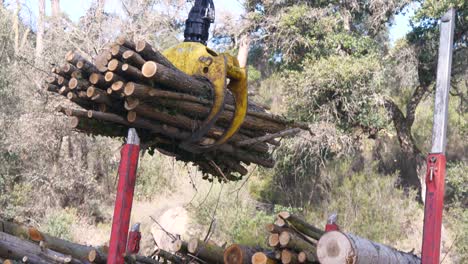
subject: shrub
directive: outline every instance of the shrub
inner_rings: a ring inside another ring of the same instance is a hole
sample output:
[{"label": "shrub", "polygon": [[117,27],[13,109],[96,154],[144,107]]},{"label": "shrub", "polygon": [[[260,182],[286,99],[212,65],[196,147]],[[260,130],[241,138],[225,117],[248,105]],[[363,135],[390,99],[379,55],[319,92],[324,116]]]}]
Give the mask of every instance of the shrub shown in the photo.
[{"label": "shrub", "polygon": [[45,232],[53,236],[68,240],[72,240],[71,234],[71,230],[72,226],[76,221],[77,217],[76,216],[76,209],[67,208],[60,210],[54,211],[47,215],[45,219],[45,229],[44,227]]}]

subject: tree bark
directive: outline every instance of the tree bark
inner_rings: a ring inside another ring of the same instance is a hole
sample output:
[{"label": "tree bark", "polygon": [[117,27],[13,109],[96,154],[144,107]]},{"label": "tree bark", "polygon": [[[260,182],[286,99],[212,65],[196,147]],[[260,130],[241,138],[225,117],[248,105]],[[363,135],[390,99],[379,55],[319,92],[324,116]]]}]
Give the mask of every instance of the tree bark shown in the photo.
[{"label": "tree bark", "polygon": [[292,251],[291,251],[287,249],[283,249],[281,253],[281,260],[283,264],[295,264],[299,263],[297,254]]},{"label": "tree bark", "polygon": [[59,17],[60,15],[60,0],[51,0],[52,12],[52,16],[55,17]]},{"label": "tree bark", "polygon": [[26,256],[29,263],[41,264],[54,263],[64,263],[81,264],[82,262],[71,257],[55,251],[46,248],[42,248],[37,244],[29,241],[23,240],[15,236],[2,232],[0,232],[0,256],[11,259],[22,260]]},{"label": "tree bark", "polygon": [[44,47],[44,41],[45,21],[44,23],[45,17],[45,0],[38,0],[38,5],[39,9],[37,23],[36,41],[35,58],[35,64],[38,65],[40,64]]},{"label": "tree bark", "polygon": [[252,256],[251,263],[254,264],[277,264],[279,263],[278,260],[271,256],[270,256],[263,252],[257,252]]},{"label": "tree bark", "polygon": [[314,254],[316,251],[316,246],[310,243],[299,236],[287,231],[283,231],[280,235],[279,239],[281,247],[291,249],[297,252],[301,252],[302,251],[307,252],[310,254]]},{"label": "tree bark", "polygon": [[253,255],[255,254],[257,250],[253,248],[237,244],[233,244],[224,250],[224,264],[250,264],[252,260]]},{"label": "tree bark", "polygon": [[188,251],[193,255],[207,262],[215,264],[223,264],[224,262],[224,252],[223,248],[220,247],[211,243],[207,243],[195,238],[191,239],[188,243]]},{"label": "tree bark", "polygon": [[279,213],[278,216],[288,222],[288,224],[298,231],[299,232],[305,235],[317,240],[326,232],[314,226],[309,224],[302,219],[288,212],[284,211]]},{"label": "tree bark", "polygon": [[41,232],[34,228],[30,228],[20,225],[5,221],[0,221],[0,231],[8,234],[14,236],[30,240],[37,242],[44,241],[49,249],[59,252],[66,255],[70,255],[77,259],[83,260],[87,259],[88,252],[95,248],[88,246],[86,246],[74,243],[58,238],[49,235]]},{"label": "tree bark", "polygon": [[317,246],[317,252],[318,260],[323,264],[347,263],[350,264],[365,264],[369,263],[378,264],[396,263],[417,264],[421,263],[421,259],[412,254],[399,251],[395,249],[351,234],[343,233],[339,231],[331,231],[323,235],[320,239]]}]

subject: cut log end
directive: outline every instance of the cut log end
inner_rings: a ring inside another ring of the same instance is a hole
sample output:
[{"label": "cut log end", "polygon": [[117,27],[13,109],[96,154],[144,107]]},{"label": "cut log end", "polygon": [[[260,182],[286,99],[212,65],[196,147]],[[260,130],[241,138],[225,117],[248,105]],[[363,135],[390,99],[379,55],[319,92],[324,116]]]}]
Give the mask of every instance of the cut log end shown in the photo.
[{"label": "cut log end", "polygon": [[116,91],[120,91],[122,90],[124,86],[124,82],[120,81],[116,81],[118,82],[113,83],[111,87],[113,91],[118,92]]},{"label": "cut log end", "polygon": [[188,251],[189,253],[196,254],[198,250],[199,244],[198,246],[199,242],[198,239],[194,238],[192,238],[188,243],[188,247],[187,245]]},{"label": "cut log end", "polygon": [[94,250],[90,250],[88,254],[88,260],[93,263],[94,262],[98,259],[99,256],[97,250],[93,249]]},{"label": "cut log end", "polygon": [[298,255],[298,259],[299,263],[305,263],[307,260],[307,254],[304,252],[300,252]]},{"label": "cut log end", "polygon": [[92,73],[89,78],[90,83],[93,84],[97,84],[99,82],[100,76],[98,73]]},{"label": "cut log end", "polygon": [[135,52],[131,50],[128,50],[123,53],[122,58],[126,60],[132,57],[133,55],[134,57]]},{"label": "cut log end", "polygon": [[277,234],[271,234],[268,239],[268,243],[270,247],[275,247],[279,246],[279,235]]},{"label": "cut log end", "polygon": [[125,102],[124,106],[126,110],[130,111],[135,109],[140,103],[138,99],[134,98],[127,98],[125,101]]},{"label": "cut log end", "polygon": [[135,122],[135,121],[137,117],[137,113],[135,111],[131,111],[127,113],[127,120],[131,123]]},{"label": "cut log end", "polygon": [[116,59],[112,59],[108,64],[108,70],[113,71],[117,70],[119,66],[120,62]]},{"label": "cut log end", "polygon": [[135,50],[138,52],[140,52],[144,50],[146,48],[147,44],[145,40],[140,40],[136,42],[136,46]]},{"label": "cut log end", "polygon": [[[294,253],[286,249],[282,251],[281,256],[281,260],[283,264],[292,264],[297,263],[297,257]],[[347,263],[345,262],[339,262],[342,263]]]},{"label": "cut log end", "polygon": [[276,219],[276,220],[274,224],[279,227],[286,227],[287,225],[286,221],[280,218]]},{"label": "cut log end", "polygon": [[114,73],[110,72],[106,72],[106,73],[104,77],[106,82],[111,82],[114,78]]},{"label": "cut log end", "polygon": [[227,264],[242,264],[244,256],[243,255],[243,251],[238,244],[233,244],[226,249],[224,253],[224,263]]},{"label": "cut log end", "polygon": [[349,256],[356,255],[353,251],[352,245],[348,238],[343,233],[335,231],[324,233],[320,239],[317,245],[317,256],[320,262],[324,264],[345,263],[354,263],[349,261]]},{"label": "cut log end", "polygon": [[70,51],[66,54],[65,58],[67,62],[71,62],[73,59],[75,55],[74,51]]},{"label": "cut log end", "polygon": [[96,88],[93,86],[89,86],[86,92],[87,96],[88,97],[90,98],[94,96],[96,92]]},{"label": "cut log end", "polygon": [[279,240],[280,245],[284,247],[288,245],[290,241],[291,237],[289,232],[285,231],[284,231],[280,233]]},{"label": "cut log end", "polygon": [[70,128],[77,128],[79,124],[80,120],[78,117],[71,117],[69,122]]},{"label": "cut log end", "polygon": [[124,93],[126,96],[130,96],[134,93],[135,89],[135,84],[133,82],[129,82],[125,85],[124,89]]},{"label": "cut log end", "polygon": [[157,70],[157,63],[152,61],[149,61],[145,63],[142,68],[142,73],[145,77],[149,78],[154,76],[156,74]]},{"label": "cut log end", "polygon": [[278,212],[278,216],[282,219],[286,220],[290,218],[291,214],[290,213],[286,211],[283,211],[279,213]]},{"label": "cut log end", "polygon": [[78,84],[78,79],[74,78],[70,79],[70,80],[68,84],[69,88],[72,89],[72,90],[77,88]]},{"label": "cut log end", "polygon": [[40,241],[44,240],[44,239],[41,233],[35,228],[32,227],[28,228],[28,231],[30,239],[37,242]]},{"label": "cut log end", "polygon": [[251,261],[252,263],[253,264],[272,264],[276,263],[276,261],[272,259],[271,259],[263,252],[256,252],[252,257]]}]

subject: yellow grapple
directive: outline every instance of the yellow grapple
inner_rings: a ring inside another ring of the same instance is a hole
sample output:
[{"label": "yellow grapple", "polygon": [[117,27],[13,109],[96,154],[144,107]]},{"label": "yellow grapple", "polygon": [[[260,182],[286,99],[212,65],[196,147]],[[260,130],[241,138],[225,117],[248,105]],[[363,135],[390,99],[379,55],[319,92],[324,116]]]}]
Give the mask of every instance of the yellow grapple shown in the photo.
[{"label": "yellow grapple", "polygon": [[[219,54],[200,43],[194,42],[184,42],[164,51],[163,55],[175,65],[179,69],[187,74],[195,76],[203,76],[211,82],[213,87],[213,102],[208,116],[202,123],[183,144],[190,147],[194,150],[201,152],[211,150],[220,145],[228,141],[240,128],[243,122],[247,112],[247,74],[246,69],[240,67],[237,58],[225,53]],[[224,103],[226,96],[226,88],[230,90],[235,100],[235,110],[233,118],[228,128],[216,142],[210,145],[199,145],[200,140],[216,122],[224,108]],[[227,86],[227,79],[229,79],[229,83]]]}]

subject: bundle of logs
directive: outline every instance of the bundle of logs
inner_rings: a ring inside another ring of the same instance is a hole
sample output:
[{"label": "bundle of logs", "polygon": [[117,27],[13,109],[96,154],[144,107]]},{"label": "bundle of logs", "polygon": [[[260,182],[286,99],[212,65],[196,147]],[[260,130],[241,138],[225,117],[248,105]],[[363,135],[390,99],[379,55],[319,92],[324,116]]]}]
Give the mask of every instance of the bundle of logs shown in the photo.
[{"label": "bundle of logs", "polygon": [[[267,243],[272,249],[234,244],[227,247],[222,247],[209,240],[205,241],[197,238],[192,238],[187,242],[179,239],[175,239],[170,250],[157,249],[150,257],[132,254],[125,256],[125,263],[140,264],[156,264],[163,263],[186,264],[289,264],[310,263],[333,264],[339,263],[348,264],[375,263],[375,264],[392,263],[421,264],[420,258],[411,253],[399,251],[395,249],[360,237],[355,235],[338,231],[330,231],[326,232],[306,222],[298,216],[285,212],[281,212],[274,223],[265,225],[269,234]],[[96,247],[82,245],[64,240],[41,232],[34,228],[0,220],[0,263],[8,264],[15,263],[66,263],[83,264],[87,263],[106,264],[108,248],[106,246]]]},{"label": "bundle of logs", "polygon": [[284,264],[311,263],[318,263],[317,254],[317,242],[324,233],[324,231],[306,222],[300,218],[288,212],[282,212],[277,215],[277,218],[274,223],[268,224],[266,225],[266,229],[270,234],[268,238],[268,245],[274,249],[273,259]]},{"label": "bundle of logs", "polygon": [[[96,247],[88,246],[75,243],[46,234],[33,227],[30,227],[14,223],[0,220],[0,258],[4,264],[21,263],[41,264],[58,263],[87,264],[87,263],[106,264],[107,260],[107,252],[108,248],[106,246]],[[125,263],[142,264],[156,264],[160,263],[152,258],[134,254],[125,256]]]},{"label": "bundle of logs", "polygon": [[[58,107],[60,111],[71,117],[70,124],[74,129],[88,134],[115,137],[124,137],[129,127],[137,128],[144,147],[169,155],[186,162],[192,162],[199,167],[206,177],[213,175],[221,181],[237,181],[248,172],[245,166],[253,163],[266,167],[275,166],[270,149],[280,144],[275,138],[296,134],[302,129],[308,129],[307,125],[291,121],[279,116],[267,113],[264,107],[249,100],[247,115],[240,130],[226,143],[209,152],[200,155],[180,143],[189,138],[207,116],[211,108],[212,85],[207,79],[188,75],[180,71],[159,52],[154,49],[145,41],[134,42],[120,36],[108,49],[104,49],[99,55],[92,59],[73,51],[66,54],[66,62],[62,67],[53,67],[51,76],[47,77],[45,86],[48,91],[62,95],[79,107]],[[227,92],[224,108],[215,124],[200,141],[200,145],[210,145],[222,136],[233,117],[235,108],[233,96]]]}]

